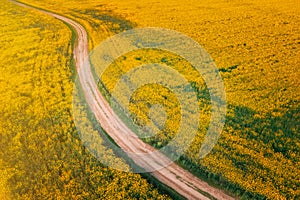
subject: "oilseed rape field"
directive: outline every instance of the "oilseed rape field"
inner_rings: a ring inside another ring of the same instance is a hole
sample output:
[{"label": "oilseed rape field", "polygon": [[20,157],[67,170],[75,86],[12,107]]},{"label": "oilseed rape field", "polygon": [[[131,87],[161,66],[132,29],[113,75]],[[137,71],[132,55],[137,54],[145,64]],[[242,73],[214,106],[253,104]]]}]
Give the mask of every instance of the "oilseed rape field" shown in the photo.
[{"label": "oilseed rape field", "polygon": [[[68,17],[83,25],[88,33],[89,49],[92,50],[105,39],[115,34],[135,28],[148,27],[161,27],[178,31],[190,37],[203,46],[213,59],[223,80],[225,87],[227,106],[226,120],[221,136],[212,151],[203,160],[197,156],[207,129],[211,115],[210,95],[204,80],[188,62],[171,53],[158,50],[142,50],[131,52],[115,60],[101,77],[100,90],[108,97],[121,76],[139,64],[156,63],[170,66],[188,79],[197,94],[201,123],[198,128],[198,132],[192,144],[176,163],[212,185],[239,199],[300,199],[300,118],[299,114],[300,74],[300,3],[295,0],[246,0],[218,1],[214,0],[166,1],[100,0],[78,1],[47,0],[43,1],[31,0],[22,0],[23,3]],[[1,0],[0,18],[1,24],[0,107],[1,152],[0,157],[1,168],[0,199],[38,199],[42,198],[69,199],[125,199],[161,199],[176,198],[147,179],[138,174],[122,172],[105,167],[86,150],[79,138],[73,121],[72,110],[72,96],[75,68],[72,53],[75,35],[67,25],[58,20],[34,10],[18,6],[5,0]],[[165,116],[155,115],[157,119],[156,128],[161,130],[154,136],[143,140],[156,148],[160,148],[167,144],[177,132],[180,121],[180,109],[176,98],[169,90],[154,84],[145,86],[136,91],[131,98],[130,107],[131,116],[137,124],[143,126],[149,122],[150,105],[161,104],[165,109]],[[103,142],[102,149],[108,159],[128,168],[126,161],[116,155]],[[94,126],[86,121],[89,116],[82,115],[82,121],[86,122],[85,129],[90,132],[95,132]],[[161,118],[166,118],[165,124],[160,124]]]},{"label": "oilseed rape field", "polygon": [[[17,6],[6,1],[0,1],[1,12],[1,82],[1,115],[0,119],[1,140],[0,144],[1,178],[0,199],[81,199],[88,198],[95,199],[101,197],[107,199],[138,198],[149,199],[153,198],[168,199],[168,195],[163,195],[138,174],[125,173],[110,169],[99,164],[83,146],[76,132],[71,113],[72,107],[73,75],[72,74],[73,68],[71,60],[72,50],[72,33],[65,24],[53,18],[35,11]],[[122,165],[127,165],[119,159],[109,150],[102,147],[107,158]],[[86,125],[87,131],[92,132],[94,127]]]}]

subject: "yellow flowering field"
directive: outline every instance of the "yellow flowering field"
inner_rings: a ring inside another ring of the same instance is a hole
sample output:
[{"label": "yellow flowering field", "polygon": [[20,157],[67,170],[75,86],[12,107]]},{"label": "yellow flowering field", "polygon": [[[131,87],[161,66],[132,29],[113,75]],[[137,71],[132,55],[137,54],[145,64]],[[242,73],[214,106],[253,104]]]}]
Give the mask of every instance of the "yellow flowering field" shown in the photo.
[{"label": "yellow flowering field", "polygon": [[[202,125],[199,129],[199,133],[193,144],[179,162],[199,176],[244,199],[295,199],[300,198],[299,181],[300,168],[299,101],[299,82],[300,72],[298,68],[300,59],[300,40],[299,36],[300,19],[299,15],[300,5],[296,0],[281,1],[277,0],[218,1],[214,0],[196,1],[174,1],[168,0],[160,2],[147,0],[143,1],[128,0],[124,1],[113,0],[109,1],[78,1],[74,0],[66,1],[48,1],[23,0],[28,4],[59,13],[74,19],[84,25],[89,34],[90,49],[94,48],[103,40],[109,36],[136,27],[162,27],[180,31],[200,43],[209,53],[214,60],[224,81],[227,99],[227,117],[224,129],[218,143],[210,154],[202,160],[197,157],[210,115],[208,98],[203,80],[189,71],[190,67],[179,62],[167,63],[187,76],[198,91]],[[164,103],[164,99],[157,93],[163,93],[171,99],[165,106],[169,115],[169,119],[164,130],[148,142],[158,147],[168,142],[178,128],[176,110],[173,105],[175,101],[168,92],[158,87],[146,87],[144,92],[136,92],[131,107],[132,115],[141,124],[147,123],[149,108],[139,100],[144,98],[146,103]],[[110,90],[123,72],[143,63],[154,62],[166,63],[161,57],[161,52],[148,52],[149,57],[141,59],[141,52],[134,52],[126,56],[126,61],[119,59],[113,64],[102,78],[105,86]],[[152,99],[147,94],[156,91],[157,97]]]},{"label": "yellow flowering field", "polygon": [[[1,23],[0,40],[1,57],[0,62],[0,89],[1,93],[0,102],[0,175],[0,199],[94,199],[98,198],[111,199],[119,198],[168,199],[168,195],[163,195],[138,174],[127,173],[107,168],[101,164],[84,148],[75,129],[72,113],[73,72],[72,57],[72,33],[66,25],[58,20],[30,9],[26,9],[6,1],[0,0],[0,19]],[[108,160],[128,167],[123,161],[115,156],[112,151],[100,145],[101,150]],[[85,123],[85,128],[89,133],[96,132],[91,124]],[[87,116],[81,115],[81,120],[85,121]]]}]

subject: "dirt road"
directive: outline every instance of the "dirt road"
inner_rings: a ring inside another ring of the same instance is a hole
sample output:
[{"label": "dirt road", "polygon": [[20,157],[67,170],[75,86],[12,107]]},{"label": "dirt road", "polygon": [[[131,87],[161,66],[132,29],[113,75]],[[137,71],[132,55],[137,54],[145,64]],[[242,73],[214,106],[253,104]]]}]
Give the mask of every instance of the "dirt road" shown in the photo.
[{"label": "dirt road", "polygon": [[[153,171],[151,173],[154,177],[180,194],[188,199],[210,199],[208,196],[218,199],[234,199],[226,194],[222,191],[211,186],[177,165],[164,155],[155,150],[155,149],[138,138],[119,118],[114,112],[100,92],[92,75],[90,63],[83,63],[89,54],[87,33],[83,27],[78,23],[66,17],[49,12],[37,9],[41,12],[63,21],[73,27],[77,34],[77,42],[73,51],[79,80],[83,89],[86,100],[91,110],[101,126],[109,135],[124,151],[128,152],[128,155],[136,164],[149,171]],[[16,4],[27,8],[36,9],[24,4],[12,1],[10,1]],[[156,152],[148,156],[135,156],[138,154],[149,153]],[[168,167],[159,167],[166,165]],[[155,171],[155,169],[159,168],[161,169]]]}]

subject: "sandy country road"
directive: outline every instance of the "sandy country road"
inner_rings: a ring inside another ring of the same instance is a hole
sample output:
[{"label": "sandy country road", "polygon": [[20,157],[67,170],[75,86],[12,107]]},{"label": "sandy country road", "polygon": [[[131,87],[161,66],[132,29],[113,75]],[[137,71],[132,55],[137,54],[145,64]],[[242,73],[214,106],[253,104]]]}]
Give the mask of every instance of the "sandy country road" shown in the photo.
[{"label": "sandy country road", "polygon": [[[128,155],[135,163],[146,170],[151,171],[151,175],[164,184],[173,189],[187,199],[199,199],[203,200],[212,198],[219,199],[235,199],[229,196],[222,191],[209,185],[177,165],[164,155],[155,150],[155,149],[138,138],[119,118],[114,112],[108,103],[99,91],[91,71],[91,67],[90,63],[85,61],[89,54],[87,33],[83,26],[76,22],[66,17],[42,10],[37,9],[21,3],[10,0],[8,0],[20,6],[38,10],[43,13],[54,17],[63,21],[73,27],[77,34],[77,41],[73,51],[79,80],[83,90],[84,95],[89,106],[101,126],[107,133]],[[151,156],[136,156],[147,152]],[[157,152],[152,155],[151,152]]]}]

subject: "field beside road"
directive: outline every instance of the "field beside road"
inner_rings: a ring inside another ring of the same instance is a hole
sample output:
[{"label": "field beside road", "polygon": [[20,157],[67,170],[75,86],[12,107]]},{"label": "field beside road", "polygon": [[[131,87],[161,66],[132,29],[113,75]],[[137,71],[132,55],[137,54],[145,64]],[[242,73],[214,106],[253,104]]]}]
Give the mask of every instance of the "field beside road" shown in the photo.
[{"label": "field beside road", "polygon": [[[89,1],[85,2],[77,1],[43,1],[25,0],[29,4],[56,12],[74,19],[83,25],[88,30],[90,49],[92,49],[108,36],[136,27],[144,27],[148,26],[170,28],[181,32],[189,36],[201,44],[209,52],[219,69],[225,84],[228,104],[227,120],[224,130],[218,143],[210,154],[203,159],[199,159],[197,154],[206,129],[206,122],[210,115],[209,102],[201,116],[202,124],[195,142],[181,159],[179,163],[204,179],[243,198],[298,199],[300,194],[299,187],[300,174],[299,161],[300,138],[299,131],[299,89],[300,33],[299,3],[295,1],[287,1],[283,2],[275,0],[263,1],[252,0],[246,1],[218,1],[212,0],[200,1],[166,1],[162,2],[144,1],[140,2],[130,1]],[[169,125],[167,131],[148,142],[157,147],[168,142],[175,126]],[[146,123],[147,109],[140,101],[138,105],[132,105],[133,116],[142,123]],[[206,101],[208,97],[202,94],[205,84],[197,77],[191,77],[198,80],[199,99]],[[111,79],[119,72],[111,70],[111,74],[107,74],[104,79],[108,90]],[[140,64],[148,60],[135,59],[139,56],[133,54],[128,56],[132,63]],[[0,105],[20,105],[7,100]],[[52,46],[63,46],[70,41],[62,41]],[[66,32],[63,36],[66,40],[71,37],[70,32]],[[157,96],[156,100],[151,99],[146,101],[160,102],[161,97]],[[139,99],[146,94],[141,92],[134,98]],[[66,132],[73,128],[65,127]],[[65,98],[71,98],[68,93]],[[28,63],[33,60],[28,58]]]},{"label": "field beside road", "polygon": [[[127,173],[107,168],[99,163],[84,147],[75,129],[72,112],[72,99],[74,72],[74,65],[72,61],[72,38],[72,31],[62,22],[54,18],[28,8],[24,8],[9,2],[0,0],[0,19],[1,23],[0,40],[1,55],[0,60],[0,132],[0,199],[95,199],[99,198],[112,199],[118,198],[169,199],[167,195],[162,194],[138,174]],[[128,168],[126,164],[103,145],[99,145],[106,159]],[[85,123],[86,130],[91,134],[94,130],[92,124]],[[83,121],[87,116],[81,116]]]}]

